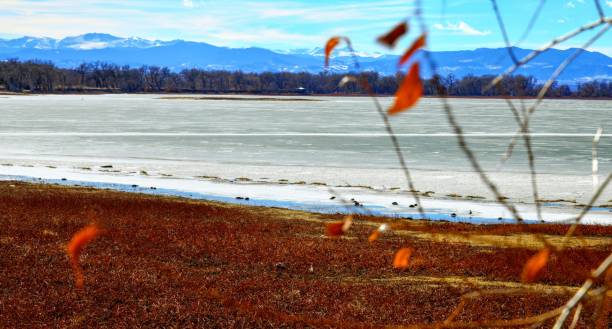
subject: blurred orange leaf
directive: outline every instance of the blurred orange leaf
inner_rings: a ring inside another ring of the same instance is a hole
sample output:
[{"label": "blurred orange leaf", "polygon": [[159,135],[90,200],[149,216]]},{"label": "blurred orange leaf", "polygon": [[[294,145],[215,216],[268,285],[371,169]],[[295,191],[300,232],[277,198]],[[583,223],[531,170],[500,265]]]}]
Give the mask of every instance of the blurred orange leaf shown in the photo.
[{"label": "blurred orange leaf", "polygon": [[340,81],[338,85],[340,87],[342,87],[349,83],[353,82],[357,82],[358,81],[357,78],[352,76],[346,75]]},{"label": "blurred orange leaf", "polygon": [[384,35],[381,36],[376,40],[380,43],[390,48],[393,48],[401,36],[405,34],[408,30],[408,25],[406,22],[402,22],[394,27],[393,29]]},{"label": "blurred orange leaf", "polygon": [[85,227],[80,230],[74,234],[67,247],[67,252],[70,258],[71,264],[74,272],[75,278],[75,283],[78,288],[82,288],[84,283],[84,278],[82,269],[79,263],[79,258],[82,251],[85,246],[102,233],[102,231],[99,227],[94,224]]},{"label": "blurred orange leaf", "polygon": [[538,278],[542,271],[544,267],[548,262],[549,258],[551,252],[549,248],[544,248],[537,253],[528,260],[525,265],[522,272],[521,279],[523,283],[529,283],[534,282]]},{"label": "blurred orange leaf", "polygon": [[394,257],[393,263],[393,267],[399,269],[404,269],[408,267],[410,258],[412,254],[413,250],[412,248],[400,248],[396,253]]},{"label": "blurred orange leaf", "polygon": [[409,60],[414,53],[425,45],[426,41],[426,37],[423,33],[411,46],[402,56],[399,61],[399,65],[402,65]]},{"label": "blurred orange leaf", "polygon": [[348,215],[346,216],[345,216],[343,224],[342,229],[343,232],[347,232],[350,228],[352,224],[353,218],[353,216],[352,215]]},{"label": "blurred orange leaf", "polygon": [[331,38],[327,41],[325,48],[325,66],[326,68],[329,64],[329,58],[334,48],[340,43],[341,37],[336,36]]},{"label": "blurred orange leaf", "polygon": [[349,215],[344,218],[344,221],[334,222],[330,223],[326,223],[326,231],[328,236],[336,237],[342,235],[347,232],[352,224],[352,217],[353,216]]},{"label": "blurred orange leaf", "polygon": [[377,229],[372,232],[368,239],[369,242],[373,242],[377,240],[378,239],[380,235],[380,231]]},{"label": "blurred orange leaf", "polygon": [[419,76],[419,63],[414,63],[411,67],[409,73],[403,80],[395,95],[395,101],[392,107],[389,109],[388,114],[393,115],[401,112],[415,105],[423,93],[423,86]]},{"label": "blurred orange leaf", "polygon": [[342,228],[344,224],[343,222],[335,222],[331,223],[326,223],[326,231],[328,236],[339,236],[343,234],[343,232]]}]

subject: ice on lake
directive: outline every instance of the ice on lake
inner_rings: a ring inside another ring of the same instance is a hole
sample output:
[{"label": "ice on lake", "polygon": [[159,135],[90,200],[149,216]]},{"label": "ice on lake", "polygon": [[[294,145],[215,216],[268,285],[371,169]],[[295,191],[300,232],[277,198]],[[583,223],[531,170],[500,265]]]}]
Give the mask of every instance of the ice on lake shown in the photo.
[{"label": "ice on lake", "polygon": [[[197,184],[214,183],[216,194],[232,197],[237,193],[227,183],[239,178],[241,186],[292,185],[290,191],[276,186],[277,195],[265,194],[266,199],[287,199],[282,193],[290,193],[298,203],[307,191],[321,190],[320,198],[327,200],[330,192],[323,184],[336,188],[362,187],[359,193],[385,195],[395,199],[405,197],[407,187],[388,137],[370,98],[362,97],[308,97],[309,101],[291,100],[218,100],[164,99],[169,95],[46,95],[42,96],[10,96],[0,99],[0,163],[0,174],[13,175],[37,168],[51,178],[70,175],[89,175],[100,181],[110,176],[127,182],[129,177],[141,179],[173,179],[194,190]],[[593,193],[591,148],[593,136],[599,126],[605,130],[598,147],[600,181],[612,170],[612,126],[610,102],[595,100],[545,100],[537,110],[530,124],[541,199],[549,200],[548,205],[572,208],[574,204],[587,203]],[[461,150],[438,99],[426,97],[414,109],[391,119],[417,187],[420,192],[432,191],[431,198],[438,200],[490,200],[492,196],[473,171]],[[525,149],[520,139],[511,159],[500,167],[500,158],[518,126],[504,100],[491,99],[450,99],[451,103],[472,148],[483,166],[510,200],[528,204],[533,202]],[[611,204],[612,194],[608,188],[596,204]],[[390,104],[391,98],[381,98],[383,105]],[[515,101],[520,112],[521,101]],[[599,210],[608,217],[609,211]]]}]

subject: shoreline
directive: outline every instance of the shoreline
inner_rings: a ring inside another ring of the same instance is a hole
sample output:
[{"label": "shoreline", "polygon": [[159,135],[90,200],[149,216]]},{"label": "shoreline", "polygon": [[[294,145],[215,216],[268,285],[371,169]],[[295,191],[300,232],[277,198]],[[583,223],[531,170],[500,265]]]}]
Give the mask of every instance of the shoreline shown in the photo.
[{"label": "shoreline", "polygon": [[[141,173],[129,174],[113,169],[113,165],[107,165],[108,169],[71,170],[67,168],[5,166],[1,167],[0,180],[16,180],[37,183],[56,184],[66,186],[83,186],[127,192],[184,197],[189,199],[225,202],[234,204],[273,207],[314,212],[323,214],[350,213],[365,215],[373,215],[408,219],[419,218],[411,193],[403,190],[380,190],[365,186],[329,186],[323,183],[256,181],[242,177],[231,180],[208,176],[200,177],[180,177],[164,174]],[[457,195],[437,196],[431,191],[419,192],[427,220],[436,221],[463,222],[486,224],[509,223],[514,222],[508,211],[497,203],[477,196],[468,195],[464,197]],[[578,214],[582,208],[568,200],[559,199],[555,200],[542,200],[543,216],[546,222],[565,222]],[[595,206],[585,217],[582,223],[608,225],[612,224],[612,209],[601,206]],[[527,223],[536,223],[535,205],[527,203],[514,203]]]},{"label": "shoreline", "polygon": [[[0,207],[4,208],[0,221],[0,297],[3,302],[0,323],[1,327],[190,327],[232,327],[238,323],[246,327],[380,327],[444,321],[453,310],[464,292],[477,290],[494,291],[511,289],[514,293],[497,295],[474,307],[467,307],[457,320],[513,318],[542,313],[563,305],[591,274],[590,270],[606,258],[612,245],[612,226],[579,225],[570,242],[563,238],[568,226],[553,224],[521,225],[490,225],[421,221],[399,221],[389,218],[357,216],[349,232],[339,239],[325,236],[325,224],[342,219],[342,215],[326,215],[273,208],[257,207],[75,187],[0,181]],[[76,289],[65,246],[75,232],[94,221],[106,232],[86,247],[81,258],[85,281],[84,289]],[[556,252],[535,284],[521,284],[521,268],[530,257],[544,246],[541,237],[556,247],[565,246]],[[410,265],[404,270],[393,269],[391,265],[395,251],[408,246],[414,249]],[[383,223],[391,227],[374,242],[368,242],[368,235]],[[578,328],[594,328],[592,317],[581,317]],[[583,309],[586,315],[595,312],[596,306],[588,302]]]},{"label": "shoreline", "polygon": [[[55,95],[80,95],[84,96],[91,95],[164,95],[166,100],[174,98],[180,100],[182,96],[188,95],[188,97],[201,98],[200,100],[211,100],[217,96],[221,99],[230,96],[248,96],[275,97],[302,97],[306,98],[315,97],[363,97],[367,98],[372,97],[366,94],[314,94],[292,93],[242,93],[230,92],[202,93],[180,92],[138,92],[134,93],[124,92],[94,91],[74,92],[33,93],[25,92],[21,93],[0,91],[0,96],[22,96]],[[441,98],[454,99],[483,99],[502,100],[506,99],[519,100],[533,100],[538,98],[534,96],[525,97],[519,96],[510,96],[506,97],[496,96],[450,96],[442,97],[430,95],[425,95],[421,98],[437,99]],[[545,97],[544,100],[569,100],[610,101],[612,97]],[[394,97],[394,94],[380,94],[376,97]]]}]

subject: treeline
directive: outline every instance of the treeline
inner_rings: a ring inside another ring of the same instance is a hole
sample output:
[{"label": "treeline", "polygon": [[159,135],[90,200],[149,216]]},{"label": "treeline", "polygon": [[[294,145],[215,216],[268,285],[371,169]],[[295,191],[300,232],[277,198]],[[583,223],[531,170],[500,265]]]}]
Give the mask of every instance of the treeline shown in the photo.
[{"label": "treeline", "polygon": [[[338,86],[344,74],[318,73],[320,74],[278,72],[252,73],[190,69],[174,72],[167,68],[152,66],[146,66],[135,68],[99,62],[83,64],[73,69],[58,68],[50,62],[9,60],[0,62],[0,90],[15,92],[51,93],[76,92],[93,92],[97,91],[131,93],[147,92],[162,93],[238,93],[261,94],[364,94],[363,90],[354,83]],[[438,84],[443,85],[450,96],[507,96],[528,97],[537,95],[542,85],[534,78],[519,75],[507,77],[495,88],[483,91],[484,87],[495,77],[491,76],[467,76],[459,79],[451,75],[444,77],[437,77],[437,83],[430,79],[424,81],[424,94],[437,96]],[[546,97],[612,97],[612,82],[601,81],[578,84],[575,89],[563,84],[553,84]],[[375,93],[385,95],[394,94],[403,76],[383,76],[371,71],[359,74],[368,80]]]}]

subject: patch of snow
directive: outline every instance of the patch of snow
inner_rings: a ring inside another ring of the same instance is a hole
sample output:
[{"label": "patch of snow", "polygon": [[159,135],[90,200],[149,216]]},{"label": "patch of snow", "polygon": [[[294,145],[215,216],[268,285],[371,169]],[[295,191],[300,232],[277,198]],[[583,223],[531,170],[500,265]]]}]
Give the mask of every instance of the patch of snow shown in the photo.
[{"label": "patch of snow", "polygon": [[[19,180],[67,185],[80,185],[142,193],[180,196],[184,197],[251,205],[279,207],[325,213],[347,212],[405,217],[419,217],[416,208],[410,206],[415,200],[405,194],[392,191],[377,191],[352,187],[337,187],[336,193],[353,196],[364,207],[355,207],[343,205],[336,200],[331,200],[328,188],[323,186],[264,183],[238,183],[226,181],[132,175],[115,175],[102,173],[80,172],[67,168],[26,167],[14,166],[1,168],[0,180]],[[477,223],[489,223],[512,222],[510,214],[505,208],[494,202],[429,198],[421,198],[421,203],[428,219],[472,222]],[[545,204],[542,210],[544,220],[548,222],[566,221],[580,214],[580,209],[558,205]],[[606,209],[595,208],[584,217],[582,223],[589,224],[612,224],[612,212]],[[537,218],[534,204],[517,204],[517,209],[523,218],[531,220]],[[248,201],[236,197],[250,197]],[[393,205],[395,201],[400,201],[398,205]]]},{"label": "patch of snow", "polygon": [[68,48],[85,50],[100,49],[106,48],[110,45],[109,44],[108,42],[84,42],[76,44],[70,45],[69,44]]}]

